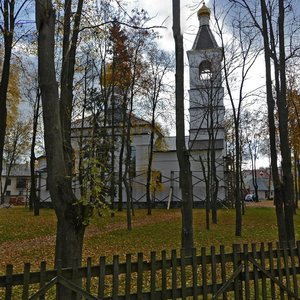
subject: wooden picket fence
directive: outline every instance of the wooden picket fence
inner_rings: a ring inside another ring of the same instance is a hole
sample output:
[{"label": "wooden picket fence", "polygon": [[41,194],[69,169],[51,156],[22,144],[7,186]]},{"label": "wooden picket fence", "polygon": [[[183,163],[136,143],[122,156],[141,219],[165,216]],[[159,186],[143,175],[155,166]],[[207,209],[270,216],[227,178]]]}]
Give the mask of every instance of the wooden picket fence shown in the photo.
[{"label": "wooden picket fence", "polygon": [[29,263],[24,265],[24,272],[20,274],[14,274],[12,265],[7,265],[6,274],[0,277],[0,299],[32,299],[56,299],[57,287],[62,286],[72,292],[72,299],[86,299],[90,300],[103,299],[226,299],[299,299],[300,267],[300,240],[295,246],[281,248],[272,244],[233,245],[231,250],[221,245],[217,252],[215,246],[209,249],[201,248],[198,254],[194,248],[190,256],[184,256],[184,251],[177,252],[175,249],[170,252],[164,251],[160,253],[152,252],[149,258],[145,258],[143,254],[139,253],[135,256],[127,254],[123,262],[116,254],[110,262],[104,257],[100,257],[99,262],[93,266],[91,258],[88,258],[86,265],[81,267],[76,267],[76,261],[73,268],[61,268],[59,263],[56,270],[47,270],[46,263],[42,261],[39,272],[31,272]]}]

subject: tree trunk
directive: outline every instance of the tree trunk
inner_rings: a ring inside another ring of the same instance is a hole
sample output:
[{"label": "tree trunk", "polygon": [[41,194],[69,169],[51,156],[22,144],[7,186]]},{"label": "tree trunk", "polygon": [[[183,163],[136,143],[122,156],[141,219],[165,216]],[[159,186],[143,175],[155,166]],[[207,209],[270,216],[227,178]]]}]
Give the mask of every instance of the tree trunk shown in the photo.
[{"label": "tree trunk", "polygon": [[132,223],[131,210],[133,209],[132,204],[132,195],[131,174],[130,166],[131,160],[131,143],[130,136],[131,122],[130,117],[132,113],[132,98],[130,101],[130,110],[128,115],[129,115],[127,120],[126,139],[126,150],[125,169],[123,175],[123,182],[125,187],[126,193],[126,202],[127,222],[127,229],[130,230],[132,229]]},{"label": "tree trunk", "polygon": [[81,17],[82,12],[83,0],[78,0],[76,13],[74,15],[74,22],[72,34],[71,38],[71,22],[72,14],[71,9],[73,0],[65,1],[63,32],[63,52],[61,72],[61,84],[60,107],[60,113],[64,147],[64,154],[65,166],[70,182],[72,178],[73,166],[73,151],[71,143],[71,124],[73,100],[73,85],[75,65],[75,60]]},{"label": "tree trunk", "polygon": [[4,6],[2,12],[4,21],[2,26],[4,27],[4,31],[2,31],[4,40],[4,58],[2,67],[2,71],[0,85],[0,181],[3,167],[3,155],[5,139],[6,130],[7,110],[7,95],[10,73],[10,69],[12,50],[12,46],[14,34],[14,26],[15,22],[14,9],[14,5],[15,1],[11,1],[5,0],[3,6]]},{"label": "tree trunk", "polygon": [[183,57],[184,53],[183,46],[183,39],[180,27],[180,0],[173,0],[173,32],[175,43],[176,71],[176,78],[175,76],[176,84],[176,146],[180,172],[180,179],[182,194],[182,246],[185,250],[185,254],[189,256],[194,245],[193,238],[193,216],[192,212],[193,206],[193,195],[192,176],[190,168],[189,154],[186,148],[185,142],[184,105],[184,62]]},{"label": "tree trunk", "polygon": [[151,190],[150,192],[151,184],[151,178],[152,168],[153,152],[154,140],[155,120],[155,114],[154,116],[155,110],[155,105],[152,111],[151,130],[150,141],[149,158],[148,162],[147,175],[146,189],[147,207],[147,214],[150,215],[152,214],[151,209]]},{"label": "tree trunk", "polygon": [[235,136],[236,156],[236,168],[235,179],[236,183],[235,190],[235,200],[236,220],[235,235],[237,236],[241,236],[242,232],[242,219],[241,198],[241,194],[240,177],[241,179],[240,172],[240,152],[239,127],[239,119],[238,119],[236,120],[235,121]]},{"label": "tree trunk", "polygon": [[123,108],[122,115],[123,113],[122,122],[122,127],[121,146],[119,156],[119,161],[118,180],[118,211],[122,211],[123,207],[123,194],[122,196],[123,190],[123,161],[125,144],[126,132],[126,126],[125,126],[127,118],[126,113],[127,115],[127,107],[126,103],[127,103],[126,97],[124,97],[123,101],[122,110]]},{"label": "tree trunk", "polygon": [[[74,219],[72,216],[70,219],[66,218],[62,215],[63,216],[58,217],[56,237],[55,260],[55,266],[57,267],[60,261],[62,267],[70,267],[74,265],[79,266],[81,265],[83,245],[83,239],[84,237],[85,227],[80,225],[77,229],[74,225]],[[70,290],[64,287],[59,285],[57,289],[57,299],[61,300],[70,299],[78,299]],[[82,283],[80,278],[76,278],[72,281],[79,287],[81,287]]]},{"label": "tree trunk", "polygon": [[275,107],[275,103],[273,97],[272,85],[271,68],[271,52],[269,46],[269,39],[267,27],[267,10],[265,0],[261,0],[262,29],[263,31],[264,50],[266,73],[266,85],[267,95],[268,117],[269,128],[270,144],[271,162],[273,183],[274,187],[274,200],[276,211],[277,222],[278,230],[278,235],[279,241],[286,241],[286,233],[283,210],[283,202],[281,196],[281,187],[278,170],[277,161],[278,161],[276,147],[276,130],[274,112]]},{"label": "tree trunk", "polygon": [[[205,199],[205,215],[206,229],[209,230],[210,228],[210,186],[209,181],[210,183],[209,174],[209,164],[208,164],[207,168],[206,168],[202,158],[201,155],[199,157],[203,175],[205,184],[205,190],[206,194]],[[207,161],[209,162],[209,150],[207,153]]]},{"label": "tree trunk", "polygon": [[40,106],[40,93],[38,88],[37,91],[35,106],[34,109],[33,125],[32,138],[31,149],[30,162],[31,182],[30,187],[29,204],[29,208],[31,211],[34,207],[34,215],[37,216],[39,215],[39,208],[40,200],[37,196],[36,186],[35,165],[36,160],[35,153],[36,138],[38,121]]},{"label": "tree trunk", "polygon": [[[111,149],[110,154],[111,158],[111,162],[110,166],[112,175],[111,174],[110,187],[110,192],[111,210],[112,210],[111,214],[112,218],[114,216],[114,212],[115,206],[114,207],[115,197],[115,189],[116,191],[115,182],[115,119],[115,104],[114,85],[113,87],[111,99],[112,103],[112,106],[111,111],[112,109],[111,118]],[[114,71],[114,66],[113,69]]]},{"label": "tree trunk", "polygon": [[294,149],[294,196],[295,194],[294,201],[294,212],[296,215],[296,208],[298,208],[298,197],[299,193],[298,186],[298,182],[299,180],[297,172],[298,156],[298,155]]},{"label": "tree trunk", "polygon": [[115,145],[116,135],[115,128],[116,124],[115,117],[115,87],[116,61],[115,63],[116,57],[115,51],[114,49],[112,68],[112,80],[111,101],[111,113],[110,117],[111,133],[110,158],[111,156],[110,165],[111,172],[110,189],[110,194],[111,208],[112,212],[111,213],[111,217],[114,217],[115,213],[114,211],[115,207],[115,201],[116,185],[115,178],[116,180],[115,173],[115,152],[116,148]]},{"label": "tree trunk", "polygon": [[[212,173],[213,191],[212,196],[212,222],[213,224],[217,224],[217,205],[219,186],[219,181],[217,177],[216,165],[215,150],[213,145],[212,154],[212,165],[211,169]],[[215,143],[214,141],[213,143]]]},{"label": "tree trunk", "polygon": [[[41,92],[43,111],[45,142],[47,161],[48,182],[51,199],[57,216],[57,234],[55,256],[55,262],[62,261],[62,267],[68,267],[72,265],[71,261],[74,259],[80,266],[82,255],[82,245],[85,228],[85,216],[89,213],[81,205],[77,203],[77,199],[73,193],[70,179],[68,179],[69,174],[65,167],[62,127],[61,122],[58,89],[56,78],[54,54],[54,47],[55,43],[54,39],[55,29],[55,12],[53,8],[51,0],[36,1],[36,21],[38,33],[38,63],[39,81]],[[69,292],[64,290],[64,296],[60,299],[71,299]]]},{"label": "tree trunk", "polygon": [[296,203],[296,207],[299,208],[299,202],[298,204],[300,193],[300,183],[299,185],[300,181],[300,158],[298,153],[297,160],[297,169],[298,173],[297,174],[297,178],[298,194],[296,201],[297,201]]},{"label": "tree trunk", "polygon": [[285,13],[284,0],[279,0],[279,16],[278,20],[279,28],[279,42],[280,64],[280,82],[281,84],[280,89],[281,95],[277,99],[278,113],[279,117],[280,139],[280,146],[282,159],[283,181],[284,210],[285,210],[285,221],[287,237],[287,243],[293,245],[295,244],[294,219],[293,221],[294,209],[294,199],[293,188],[294,186],[293,181],[291,157],[291,153],[289,141],[288,110],[286,98],[287,93],[286,78],[286,70],[285,66],[286,62],[285,51],[285,44],[284,25],[285,27],[284,17]]},{"label": "tree trunk", "polygon": [[217,224],[217,205],[218,197],[219,181],[217,177],[216,156],[216,148],[215,150],[216,142],[216,136],[219,130],[214,128],[213,115],[214,111],[213,107],[213,103],[212,102],[210,113],[210,120],[211,124],[210,127],[210,148],[211,156],[210,154],[211,160],[211,165],[210,169],[211,173],[211,181],[212,189],[211,198],[212,218],[212,222],[213,224]]}]

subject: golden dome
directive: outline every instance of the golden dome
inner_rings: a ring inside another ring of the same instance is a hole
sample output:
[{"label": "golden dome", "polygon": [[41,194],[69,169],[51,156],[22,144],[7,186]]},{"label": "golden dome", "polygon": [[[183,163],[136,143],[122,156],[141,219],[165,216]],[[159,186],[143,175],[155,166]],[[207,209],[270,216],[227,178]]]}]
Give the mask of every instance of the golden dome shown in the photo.
[{"label": "golden dome", "polygon": [[203,6],[199,9],[197,13],[198,17],[199,18],[203,16],[205,16],[210,17],[210,13],[211,13],[210,9],[205,5],[205,2],[203,2]]}]

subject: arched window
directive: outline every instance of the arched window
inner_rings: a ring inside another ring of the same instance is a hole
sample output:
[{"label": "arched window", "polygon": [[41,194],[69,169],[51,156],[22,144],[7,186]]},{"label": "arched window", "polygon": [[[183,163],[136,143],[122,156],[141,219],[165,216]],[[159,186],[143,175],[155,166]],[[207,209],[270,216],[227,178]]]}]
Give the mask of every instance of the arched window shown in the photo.
[{"label": "arched window", "polygon": [[205,60],[201,62],[199,68],[199,74],[200,80],[207,80],[211,79],[212,74],[211,67],[211,62],[207,60]]}]

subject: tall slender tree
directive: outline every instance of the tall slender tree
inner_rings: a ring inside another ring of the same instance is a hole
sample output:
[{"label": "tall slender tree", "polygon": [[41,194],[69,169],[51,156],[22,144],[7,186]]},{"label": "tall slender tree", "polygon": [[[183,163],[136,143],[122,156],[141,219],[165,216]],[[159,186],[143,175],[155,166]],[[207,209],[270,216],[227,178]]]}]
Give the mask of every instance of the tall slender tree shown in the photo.
[{"label": "tall slender tree", "polygon": [[4,55],[2,65],[1,75],[0,82],[0,178],[2,173],[3,153],[4,146],[5,140],[5,135],[7,123],[7,96],[10,77],[11,69],[11,60],[17,20],[23,9],[28,0],[24,0],[18,3],[14,0],[0,0],[0,30],[4,44]]},{"label": "tall slender tree", "polygon": [[[228,44],[226,41],[223,29],[223,19],[215,16],[217,29],[221,42],[221,46],[224,50],[223,63],[223,68],[226,90],[231,104],[233,120],[234,132],[235,184],[235,189],[234,193],[236,214],[236,223],[235,232],[236,236],[241,236],[242,232],[242,211],[241,174],[241,141],[240,137],[241,123],[241,115],[244,103],[259,87],[254,88],[250,91],[245,92],[245,87],[250,71],[259,55],[260,51],[256,48],[255,49],[257,32],[254,30],[242,26],[245,16],[238,10],[232,23],[232,39]],[[232,9],[233,7],[231,3],[230,6],[225,8],[225,16],[232,17],[228,14]]]},{"label": "tall slender tree", "polygon": [[180,25],[180,0],[173,0],[173,34],[175,42],[175,52],[176,68],[175,83],[176,105],[176,146],[180,172],[180,180],[182,195],[182,224],[181,243],[186,255],[190,254],[194,244],[193,237],[193,216],[192,212],[193,208],[193,195],[192,176],[190,166],[189,154],[185,145],[184,104],[184,62],[183,57],[184,53],[183,44],[183,38]]},{"label": "tall slender tree", "polygon": [[167,92],[168,86],[165,82],[167,74],[171,70],[173,63],[172,56],[168,53],[157,48],[157,45],[154,44],[147,52],[146,64],[150,71],[147,75],[144,92],[146,95],[144,102],[145,102],[144,106],[148,114],[150,113],[151,119],[150,124],[151,122],[150,128],[151,132],[150,135],[150,139],[149,156],[147,169],[146,188],[147,214],[151,215],[152,200],[151,197],[152,169],[153,154],[155,138],[155,133],[159,131],[159,129],[156,125],[157,121],[157,118],[163,114],[162,109],[166,110],[166,106],[168,105],[168,101],[161,95],[166,92]]}]

